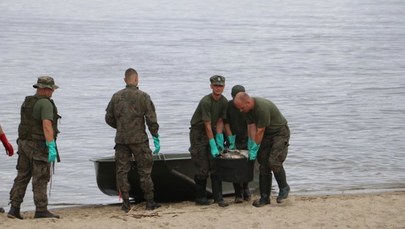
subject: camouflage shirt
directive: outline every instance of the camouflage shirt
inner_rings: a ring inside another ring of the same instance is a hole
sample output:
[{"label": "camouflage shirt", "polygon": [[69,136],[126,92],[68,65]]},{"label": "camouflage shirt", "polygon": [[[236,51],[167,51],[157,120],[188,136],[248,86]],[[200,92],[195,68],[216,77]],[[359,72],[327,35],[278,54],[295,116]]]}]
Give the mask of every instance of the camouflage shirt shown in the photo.
[{"label": "camouflage shirt", "polygon": [[139,90],[137,86],[127,85],[125,88],[115,93],[112,97],[107,107],[106,111],[105,120],[107,124],[116,129],[116,135],[115,140],[116,144],[136,144],[144,142],[148,140],[145,123],[145,121],[151,134],[156,137],[158,136],[158,132],[159,126],[157,120],[157,116],[155,111],[155,107],[149,95],[143,91]]}]

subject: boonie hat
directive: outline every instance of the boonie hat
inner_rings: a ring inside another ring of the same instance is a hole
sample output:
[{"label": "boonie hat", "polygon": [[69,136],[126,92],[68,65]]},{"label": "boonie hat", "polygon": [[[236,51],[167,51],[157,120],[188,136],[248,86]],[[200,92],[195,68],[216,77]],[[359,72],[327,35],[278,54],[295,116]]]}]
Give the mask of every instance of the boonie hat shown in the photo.
[{"label": "boonie hat", "polygon": [[32,86],[35,88],[48,88],[54,90],[59,88],[59,86],[55,85],[54,80],[52,77],[48,76],[41,76],[39,77],[38,78],[37,83]]},{"label": "boonie hat", "polygon": [[215,76],[210,77],[210,81],[212,85],[222,85],[222,87],[225,83],[225,78],[223,76],[217,75],[213,75]]},{"label": "boonie hat", "polygon": [[232,87],[231,92],[231,96],[234,97],[235,97],[237,93],[241,92],[245,92],[245,88],[241,85],[236,85]]}]

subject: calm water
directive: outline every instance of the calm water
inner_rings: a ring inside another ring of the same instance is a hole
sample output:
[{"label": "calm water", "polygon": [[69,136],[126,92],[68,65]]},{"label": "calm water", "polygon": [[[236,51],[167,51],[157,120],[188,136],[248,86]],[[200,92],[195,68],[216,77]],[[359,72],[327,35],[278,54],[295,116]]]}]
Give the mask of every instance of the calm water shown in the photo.
[{"label": "calm water", "polygon": [[[405,94],[405,2],[401,0],[351,0],[221,1],[171,1],[169,5],[163,0],[141,1],[120,0],[116,1],[96,0],[89,1],[1,0],[0,5],[0,121],[11,142],[16,140],[20,106],[25,96],[34,93],[32,86],[40,74],[52,74],[60,88],[53,95],[63,117],[60,126],[59,146],[64,163],[57,164],[50,200],[51,204],[84,204],[117,202],[119,198],[106,196],[97,189],[93,164],[89,158],[113,155],[114,131],[104,123],[105,108],[112,94],[123,87],[123,73],[127,67],[135,67],[140,74],[140,88],[150,94],[156,105],[160,126],[162,153],[187,152],[189,121],[200,98],[210,92],[208,78],[214,74],[223,74],[227,80],[225,95],[230,99],[230,88],[236,84],[243,84],[251,95],[269,98],[275,102],[288,119],[292,133],[290,152],[285,166],[293,193],[338,193],[352,191],[366,192],[375,190],[405,188]],[[1,147],[0,174],[0,205],[7,206],[9,191],[16,173],[15,168],[17,157],[8,158]],[[34,208],[30,184],[23,206],[24,210]]]}]

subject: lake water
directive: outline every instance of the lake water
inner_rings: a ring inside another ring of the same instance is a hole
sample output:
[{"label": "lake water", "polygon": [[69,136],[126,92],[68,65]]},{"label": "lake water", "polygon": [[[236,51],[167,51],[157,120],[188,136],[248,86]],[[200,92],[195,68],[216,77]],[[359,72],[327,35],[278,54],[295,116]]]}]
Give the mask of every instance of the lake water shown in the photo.
[{"label": "lake water", "polygon": [[[288,120],[292,132],[289,155],[285,167],[293,194],[358,192],[367,192],[384,189],[405,189],[405,0],[352,0],[219,1],[192,1],[180,0],[167,2],[162,0],[140,1],[121,0],[57,1],[1,0],[0,5],[0,121],[11,142],[15,143],[19,118],[19,110],[24,97],[34,93],[32,86],[40,75],[52,75],[60,87],[53,97],[63,117],[60,124],[61,133],[58,140],[62,163],[57,164],[49,201],[51,205],[109,203],[117,202],[119,198],[106,196],[98,190],[91,158],[113,155],[114,130],[104,123],[105,107],[114,92],[124,87],[123,75],[128,66],[137,69],[140,75],[140,88],[150,94],[156,106],[160,128],[162,153],[186,153],[189,146],[188,133],[189,122],[200,98],[209,93],[209,76],[220,74],[226,77],[225,97],[230,98],[230,88],[236,84],[243,84],[251,95],[265,97],[275,102]],[[6,206],[14,177],[17,157],[8,158],[0,146],[0,205]],[[34,209],[30,184],[22,210]]]}]

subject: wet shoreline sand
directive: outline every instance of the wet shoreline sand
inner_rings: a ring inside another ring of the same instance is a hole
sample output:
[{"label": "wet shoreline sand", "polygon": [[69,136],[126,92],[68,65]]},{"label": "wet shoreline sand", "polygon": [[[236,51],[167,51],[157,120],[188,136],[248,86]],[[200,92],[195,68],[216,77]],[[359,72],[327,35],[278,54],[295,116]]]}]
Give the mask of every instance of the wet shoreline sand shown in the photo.
[{"label": "wet shoreline sand", "polygon": [[[273,196],[271,204],[257,209],[251,205],[252,201],[239,204],[233,204],[233,197],[227,197],[226,201],[231,203],[229,207],[221,208],[214,204],[207,206],[196,206],[193,202],[187,201],[176,203],[163,203],[161,208],[151,211],[145,211],[145,202],[132,206],[131,211],[126,214],[120,210],[120,204],[106,205],[89,205],[77,207],[51,209],[55,213],[61,215],[61,219],[33,219],[34,211],[21,212],[25,220],[8,219],[5,213],[0,215],[0,228],[84,228],[88,229],[95,228],[180,228],[405,228],[405,191],[391,192],[360,194],[323,195],[291,195],[285,203],[277,204]],[[254,194],[253,199],[259,197]]]}]

